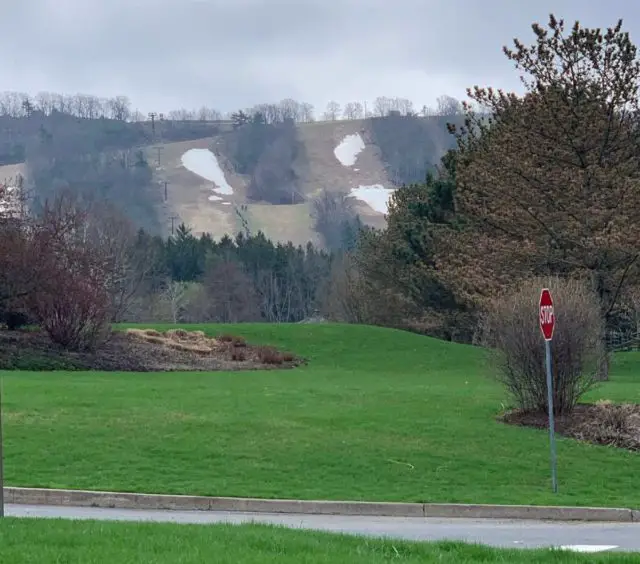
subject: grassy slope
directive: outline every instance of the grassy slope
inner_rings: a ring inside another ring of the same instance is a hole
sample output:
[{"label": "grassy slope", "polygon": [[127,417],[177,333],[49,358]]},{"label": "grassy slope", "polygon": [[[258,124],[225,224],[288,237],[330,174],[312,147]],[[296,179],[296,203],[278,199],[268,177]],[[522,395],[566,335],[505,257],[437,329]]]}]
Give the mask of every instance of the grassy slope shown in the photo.
[{"label": "grassy slope", "polygon": [[568,564],[587,563],[640,562],[640,555],[618,553],[580,555],[575,553],[546,550],[499,550],[459,543],[438,543],[432,544],[360,538],[261,526],[199,525],[111,523],[6,519],[0,523],[0,561],[7,564],[47,564],[51,563],[80,564],[116,563],[123,564],[150,562],[157,564],[199,564],[205,562],[236,564],[338,564],[422,563],[459,564],[475,562],[515,564],[548,562]]},{"label": "grassy slope", "polygon": [[[283,346],[311,358],[310,366],[292,371],[197,374],[4,373],[6,479],[13,485],[263,497],[597,505],[640,507],[640,491],[636,486],[640,457],[636,454],[564,440],[558,442],[560,494],[550,494],[547,434],[540,431],[509,427],[494,422],[504,397],[500,389],[482,373],[482,351],[396,331],[358,326],[322,325],[262,325],[224,327],[255,340]],[[640,401],[640,386],[636,373],[640,357],[632,354],[615,363],[613,380],[592,397]]]}]

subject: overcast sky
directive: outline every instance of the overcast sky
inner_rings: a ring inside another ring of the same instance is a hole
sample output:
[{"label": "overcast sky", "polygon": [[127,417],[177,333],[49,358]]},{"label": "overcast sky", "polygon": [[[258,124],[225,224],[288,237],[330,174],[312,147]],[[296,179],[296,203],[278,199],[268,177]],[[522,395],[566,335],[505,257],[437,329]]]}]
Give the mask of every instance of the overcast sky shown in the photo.
[{"label": "overcast sky", "polygon": [[140,111],[193,108],[205,105],[226,111],[287,97],[310,102],[321,112],[331,98],[343,103],[354,100],[371,100],[380,95],[408,97],[419,107],[432,104],[441,93],[463,98],[466,87],[478,84],[517,89],[517,75],[500,50],[515,37],[531,40],[531,22],[546,23],[551,12],[571,23],[576,19],[589,26],[609,27],[622,17],[634,41],[640,44],[640,2],[631,0],[186,0],[2,0],[2,17],[0,90],[96,94],[102,96],[127,95]]}]

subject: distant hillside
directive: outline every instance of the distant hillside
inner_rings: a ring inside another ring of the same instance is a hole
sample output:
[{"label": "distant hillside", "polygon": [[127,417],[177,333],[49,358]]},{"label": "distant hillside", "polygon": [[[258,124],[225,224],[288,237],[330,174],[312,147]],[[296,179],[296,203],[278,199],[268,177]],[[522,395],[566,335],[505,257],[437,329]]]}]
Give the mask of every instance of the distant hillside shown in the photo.
[{"label": "distant hillside", "polygon": [[172,225],[184,222],[198,232],[209,232],[215,237],[240,231],[256,232],[261,229],[270,239],[305,244],[308,240],[320,244],[336,239],[329,231],[342,230],[357,214],[366,225],[383,226],[388,195],[404,183],[419,182],[454,143],[445,126],[454,118],[403,116],[392,112],[388,117],[303,123],[288,120],[269,124],[257,119],[234,125],[229,122],[192,122],[134,123],[102,119],[92,120],[54,114],[47,116],[34,114],[28,118],[0,118],[0,164],[0,181],[21,174],[41,200],[61,186],[78,187],[119,203],[138,224],[153,231],[169,232]]}]

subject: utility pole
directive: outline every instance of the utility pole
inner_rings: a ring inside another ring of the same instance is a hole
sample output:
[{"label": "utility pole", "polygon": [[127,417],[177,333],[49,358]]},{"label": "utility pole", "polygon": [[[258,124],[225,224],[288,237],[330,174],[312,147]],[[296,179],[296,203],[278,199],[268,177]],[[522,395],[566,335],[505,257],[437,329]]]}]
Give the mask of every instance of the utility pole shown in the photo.
[{"label": "utility pole", "polygon": [[164,183],[164,201],[166,202],[168,198],[168,191],[167,187],[168,185],[168,181],[165,180]]},{"label": "utility pole", "polygon": [[157,166],[160,166],[161,162],[161,153],[164,148],[160,145],[153,148],[157,151]]},{"label": "utility pole", "polygon": [[150,112],[148,115],[149,119],[150,117],[152,128],[152,132],[155,137],[155,119],[157,115],[155,112]]},{"label": "utility pole", "polygon": [[171,234],[174,235],[174,232],[175,220],[179,219],[179,217],[174,215],[170,217],[171,221]]}]

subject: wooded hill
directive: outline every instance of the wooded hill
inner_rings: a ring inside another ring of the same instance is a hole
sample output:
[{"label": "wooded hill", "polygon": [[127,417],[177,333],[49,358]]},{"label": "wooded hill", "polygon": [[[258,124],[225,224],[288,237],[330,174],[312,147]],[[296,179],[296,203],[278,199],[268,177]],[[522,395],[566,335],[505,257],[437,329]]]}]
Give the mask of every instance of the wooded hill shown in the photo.
[{"label": "wooded hill", "polygon": [[[356,107],[345,106],[345,119],[336,119],[335,109],[321,121],[312,121],[304,105],[287,99],[276,105],[266,104],[222,118],[218,112],[201,110],[198,114],[185,112],[135,121],[125,98],[103,101],[86,96],[31,99],[10,94],[0,95],[0,179],[10,186],[21,175],[37,207],[63,187],[81,191],[91,199],[104,199],[122,208],[137,225],[153,233],[168,235],[182,221],[197,233],[211,233],[216,239],[226,234],[265,232],[273,240],[304,245],[308,241],[331,247],[338,246],[346,224],[359,221],[377,227],[385,226],[384,213],[349,193],[360,186],[393,189],[409,183],[421,182],[455,141],[446,128],[447,121],[460,121],[459,107],[449,104],[447,116],[413,112],[410,105],[394,99],[379,99],[375,116],[363,118]],[[183,167],[182,156],[192,149],[208,149],[214,154],[233,193],[223,200],[210,197],[217,184]],[[351,167],[343,165],[334,152],[347,136],[358,136],[362,145]]]}]

